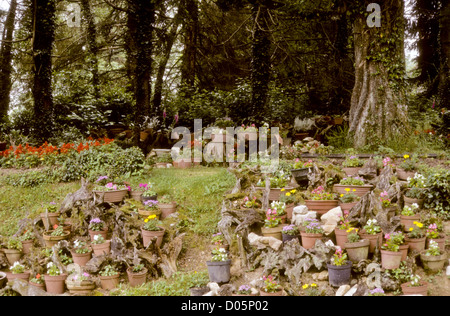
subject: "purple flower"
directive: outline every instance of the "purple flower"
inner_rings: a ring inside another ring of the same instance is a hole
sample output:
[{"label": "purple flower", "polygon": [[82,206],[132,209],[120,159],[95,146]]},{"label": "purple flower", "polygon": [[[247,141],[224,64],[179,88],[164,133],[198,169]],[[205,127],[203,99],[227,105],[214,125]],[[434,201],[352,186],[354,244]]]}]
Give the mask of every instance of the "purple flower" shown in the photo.
[{"label": "purple flower", "polygon": [[95,181],[98,182],[99,182],[105,179],[108,179],[108,176],[101,176]]},{"label": "purple flower", "polygon": [[167,115],[166,111],[163,111],[163,117],[164,119],[168,116]]},{"label": "purple flower", "polygon": [[175,118],[175,123],[178,123],[179,117],[177,113],[174,118]]},{"label": "purple flower", "polygon": [[90,223],[101,223],[102,221],[98,218],[93,218],[95,219],[91,219]]}]

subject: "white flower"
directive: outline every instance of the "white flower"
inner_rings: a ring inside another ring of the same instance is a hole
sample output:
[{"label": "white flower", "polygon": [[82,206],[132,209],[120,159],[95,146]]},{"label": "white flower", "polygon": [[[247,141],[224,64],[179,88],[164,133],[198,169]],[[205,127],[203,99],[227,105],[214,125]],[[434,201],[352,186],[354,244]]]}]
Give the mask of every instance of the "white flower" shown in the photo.
[{"label": "white flower", "polygon": [[49,262],[47,265],[47,269],[49,269],[54,265],[53,262]]},{"label": "white flower", "polygon": [[94,238],[93,236],[94,241],[97,241],[99,237],[99,235],[94,235]]}]

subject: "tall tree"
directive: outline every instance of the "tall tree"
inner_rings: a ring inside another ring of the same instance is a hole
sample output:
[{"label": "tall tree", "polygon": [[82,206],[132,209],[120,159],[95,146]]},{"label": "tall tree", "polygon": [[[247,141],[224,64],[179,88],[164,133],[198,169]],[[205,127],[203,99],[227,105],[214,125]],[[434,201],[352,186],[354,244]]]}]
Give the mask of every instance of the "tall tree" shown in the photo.
[{"label": "tall tree", "polygon": [[0,51],[0,121],[6,117],[8,113],[10,98],[11,87],[12,57],[12,44],[15,20],[16,18],[17,0],[12,0],[10,6],[9,10],[3,31],[2,41]]},{"label": "tall tree", "polygon": [[352,95],[350,113],[350,131],[353,135],[355,147],[380,144],[391,138],[406,134],[408,124],[403,85],[405,68],[404,57],[404,20],[403,16],[404,6],[402,0],[388,0],[382,2],[381,13],[381,27],[370,27],[365,16],[360,14],[362,10],[366,11],[370,1],[360,2],[365,7],[360,7],[357,2],[351,9],[355,13],[354,20],[355,76],[355,84]]},{"label": "tall tree", "polygon": [[181,15],[183,22],[183,32],[184,40],[183,38],[184,49],[182,61],[181,76],[182,85],[192,89],[195,83],[196,73],[197,50],[199,26],[199,10],[197,0],[182,0],[180,5]]},{"label": "tall tree", "polygon": [[442,5],[440,17],[440,37],[441,59],[441,65],[439,73],[440,81],[439,79],[438,96],[438,102],[439,106],[444,107],[448,107],[450,104],[450,0],[442,0]]},{"label": "tall tree", "polygon": [[33,74],[34,72],[34,78],[32,91],[34,99],[34,128],[33,135],[37,142],[41,142],[45,141],[51,136],[52,130],[53,107],[52,84],[52,48],[55,37],[55,28],[56,0],[33,0],[33,33],[32,46],[34,65]]}]

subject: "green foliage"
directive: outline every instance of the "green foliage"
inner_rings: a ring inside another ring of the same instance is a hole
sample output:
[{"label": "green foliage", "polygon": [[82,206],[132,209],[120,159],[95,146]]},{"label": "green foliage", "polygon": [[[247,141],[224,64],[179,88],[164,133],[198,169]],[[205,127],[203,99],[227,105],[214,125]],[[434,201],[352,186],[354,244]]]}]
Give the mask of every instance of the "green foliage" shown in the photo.
[{"label": "green foliage", "polygon": [[424,207],[430,209],[439,216],[446,220],[450,220],[450,170],[438,169],[431,173],[426,176],[426,182],[427,190]]}]

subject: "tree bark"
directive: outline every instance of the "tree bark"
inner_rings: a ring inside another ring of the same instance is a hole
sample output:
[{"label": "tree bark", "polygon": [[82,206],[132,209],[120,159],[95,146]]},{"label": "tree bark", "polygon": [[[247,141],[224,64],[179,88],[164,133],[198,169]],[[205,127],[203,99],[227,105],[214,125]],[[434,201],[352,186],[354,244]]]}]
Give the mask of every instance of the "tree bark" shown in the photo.
[{"label": "tree bark", "polygon": [[442,5],[440,19],[440,28],[441,66],[439,76],[440,76],[438,92],[438,105],[441,107],[448,107],[450,104],[450,0],[442,0]]},{"label": "tree bark", "polygon": [[374,146],[381,144],[396,137],[405,135],[408,129],[407,108],[405,104],[404,90],[402,84],[404,72],[403,31],[403,0],[390,0],[383,3],[381,18],[381,27],[368,28],[365,17],[358,15],[354,24],[355,68],[355,84],[352,95],[350,113],[350,127],[349,132],[353,134],[354,147],[359,148],[367,145]]},{"label": "tree bark", "polygon": [[17,0],[12,0],[10,6],[10,7],[3,32],[0,54],[0,121],[7,117],[8,113],[10,99],[11,85],[11,76],[12,68],[11,64],[12,58],[12,44],[15,20],[16,14],[17,4]]},{"label": "tree bark", "polygon": [[34,81],[32,91],[34,99],[34,127],[33,134],[37,142],[42,142],[48,139],[51,135],[53,122],[53,113],[52,80],[52,48],[55,36],[55,23],[56,5],[55,0],[34,0],[33,4],[34,14],[33,61],[34,59]]},{"label": "tree bark", "polygon": [[181,73],[183,85],[191,89],[194,87],[196,74],[197,47],[199,27],[198,5],[197,0],[183,0],[181,9],[183,13],[182,17],[184,21],[184,48]]}]

